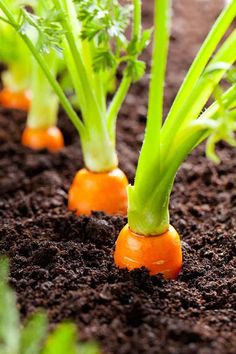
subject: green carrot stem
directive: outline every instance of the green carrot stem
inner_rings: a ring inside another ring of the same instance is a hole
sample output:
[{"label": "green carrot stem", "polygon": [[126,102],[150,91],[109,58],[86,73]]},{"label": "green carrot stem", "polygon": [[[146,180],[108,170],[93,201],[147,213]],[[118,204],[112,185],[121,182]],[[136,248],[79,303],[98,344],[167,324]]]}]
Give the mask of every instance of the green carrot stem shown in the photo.
[{"label": "green carrot stem", "polygon": [[[165,169],[169,154],[171,153],[170,142],[172,142],[171,147],[174,146],[173,142],[175,137],[179,130],[183,129],[189,122],[197,118],[213,92],[216,86],[220,81],[223,77],[227,70],[226,67],[223,69],[215,70],[214,72],[210,73],[203,74],[200,78],[190,94],[187,98],[185,102],[175,117],[173,115],[173,121],[172,130],[169,132],[168,137],[164,134],[161,134],[162,146],[162,153],[165,158],[165,163],[163,166],[164,171]],[[219,62],[220,63],[222,62],[230,65],[234,63],[236,59],[236,30],[234,30],[230,36],[226,40],[211,61],[209,67],[214,64]]]},{"label": "green carrot stem", "polygon": [[[28,114],[27,121],[27,126],[31,128],[46,128],[57,125],[58,103],[58,98],[52,89],[50,84],[44,73],[38,63],[33,59],[32,70],[32,74],[31,93],[32,97],[31,106]],[[57,59],[55,53],[51,52],[47,57],[47,62],[50,67],[53,68],[53,74],[55,77],[57,70]]]},{"label": "green carrot stem", "polygon": [[[115,134],[116,122],[117,116],[122,104],[126,97],[132,81],[131,77],[125,75],[122,80],[118,89],[111,102],[107,112],[107,117],[106,117],[109,134],[113,142],[115,143]],[[133,12],[133,18],[132,39],[139,40],[141,35],[141,0],[133,0],[134,11]]]},{"label": "green carrot stem", "polygon": [[150,177],[150,169],[155,161],[157,167],[155,171],[155,176],[147,179],[147,184],[155,182],[160,176],[160,132],[162,123],[163,109],[164,85],[164,79],[165,75],[169,40],[169,17],[171,2],[170,0],[162,0],[164,1],[155,0],[155,13],[154,20],[155,26],[154,39],[153,58],[149,96],[148,114],[146,131],[143,145],[138,164],[134,186],[130,186],[128,191],[129,195],[128,222],[133,231],[146,235],[161,233],[165,232],[168,228],[169,222],[168,208],[162,208],[163,201],[160,197],[156,201],[156,206],[159,212],[158,214],[152,217],[149,208],[145,209],[144,201],[146,200],[146,185],[143,181],[147,176]]},{"label": "green carrot stem", "polygon": [[133,20],[133,24],[132,37],[135,38],[139,39],[141,35],[141,21],[142,15],[141,17],[142,11],[142,5],[140,0],[133,0],[134,11]]},{"label": "green carrot stem", "polygon": [[191,67],[187,74],[171,108],[167,117],[164,125],[162,129],[162,135],[167,137],[172,129],[173,131],[174,118],[186,100],[186,99],[191,93],[193,88],[199,79],[205,68],[210,58],[217,47],[217,46],[225,34],[230,25],[234,19],[236,14],[236,1],[231,1],[228,5],[222,12],[213,26],[202,46]]},{"label": "green carrot stem", "polygon": [[108,109],[107,114],[107,126],[111,140],[115,143],[115,130],[116,118],[122,104],[126,96],[132,81],[130,77],[126,76],[124,76],[116,93]]},{"label": "green carrot stem", "polygon": [[[76,88],[82,113],[86,132],[81,136],[81,140],[84,159],[86,165],[91,171],[100,172],[111,170],[117,166],[117,156],[114,144],[111,141],[106,126],[106,122],[103,116],[103,109],[99,95],[103,93],[99,92],[92,89],[94,87],[90,81],[91,73],[86,70],[82,55],[82,45],[79,37],[79,31],[74,4],[71,0],[53,0],[56,8],[67,15],[63,18],[63,27],[66,31],[65,36],[66,37],[64,45],[66,52],[66,58],[73,82],[75,83],[75,80],[79,80],[79,84],[76,84]],[[89,70],[90,66],[87,68]]]},{"label": "green carrot stem", "polygon": [[[157,180],[160,173],[161,165],[160,154],[160,133],[162,124],[163,112],[163,104],[164,92],[165,76],[169,42],[170,20],[169,16],[171,4],[171,0],[165,0],[161,1],[155,0],[154,19],[154,25],[155,29],[154,34],[153,57],[149,93],[149,97],[147,119],[146,129],[144,141],[141,152],[136,173],[135,186],[137,189],[140,182],[142,184],[143,175],[142,172],[143,170],[147,171],[151,165],[155,162],[156,168],[155,172]],[[150,151],[152,152],[150,157]]]}]

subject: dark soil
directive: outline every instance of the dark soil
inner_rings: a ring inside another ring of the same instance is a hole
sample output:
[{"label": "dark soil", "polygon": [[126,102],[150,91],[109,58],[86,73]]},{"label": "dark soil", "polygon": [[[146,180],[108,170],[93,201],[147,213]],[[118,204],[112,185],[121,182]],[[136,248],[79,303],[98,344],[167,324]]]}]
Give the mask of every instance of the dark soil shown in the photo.
[{"label": "dark soil", "polygon": [[[171,215],[172,223],[182,235],[184,262],[182,271],[177,281],[166,281],[158,276],[150,277],[144,269],[131,272],[116,269],[113,264],[113,246],[119,231],[126,222],[124,218],[107,216],[97,213],[90,217],[78,218],[67,211],[67,190],[76,170],[83,166],[78,139],[73,128],[61,115],[60,124],[65,135],[67,146],[61,153],[51,155],[45,151],[33,152],[21,146],[19,142],[25,118],[25,114],[1,109],[0,114],[0,252],[9,255],[11,262],[11,283],[17,291],[18,301],[23,320],[39,308],[46,308],[52,325],[66,319],[71,319],[77,323],[82,339],[97,339],[105,354],[234,354],[236,350],[236,257],[236,172],[236,151],[221,144],[219,152],[223,163],[216,167],[205,159],[203,147],[198,148],[183,165],[177,177],[171,201]],[[172,40],[167,86],[166,109],[170,105],[177,87],[202,40],[221,6],[221,1],[175,0],[175,22]],[[120,155],[120,164],[132,182],[143,132],[146,110],[147,77],[145,77],[130,93],[120,116],[118,134],[118,148]],[[144,1],[145,22],[150,21],[150,9]],[[145,58],[151,58],[149,50]]]}]

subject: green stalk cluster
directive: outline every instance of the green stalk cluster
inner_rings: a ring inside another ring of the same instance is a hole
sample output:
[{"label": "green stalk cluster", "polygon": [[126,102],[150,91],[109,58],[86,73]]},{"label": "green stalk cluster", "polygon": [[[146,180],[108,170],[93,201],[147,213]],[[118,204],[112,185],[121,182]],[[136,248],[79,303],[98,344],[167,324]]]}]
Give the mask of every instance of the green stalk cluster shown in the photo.
[{"label": "green stalk cluster", "polygon": [[204,140],[208,138],[207,149],[207,156],[215,158],[214,147],[215,143],[223,139],[235,146],[235,140],[232,133],[236,129],[234,108],[236,101],[236,89],[234,84],[228,91],[219,95],[216,100],[205,112],[201,113],[211,95],[215,93],[220,82],[236,59],[236,29],[219,45],[236,15],[236,0],[231,1],[221,14],[207,37],[186,76],[166,119],[163,124],[163,95],[170,26],[171,0],[165,0],[161,1],[155,0],[155,14],[154,18],[155,28],[152,69],[150,86],[148,111],[146,132],[138,164],[134,185],[129,187],[129,197],[128,220],[130,228],[138,233],[145,235],[156,235],[164,233],[169,227],[169,202],[175,176],[181,164],[192,150]]}]

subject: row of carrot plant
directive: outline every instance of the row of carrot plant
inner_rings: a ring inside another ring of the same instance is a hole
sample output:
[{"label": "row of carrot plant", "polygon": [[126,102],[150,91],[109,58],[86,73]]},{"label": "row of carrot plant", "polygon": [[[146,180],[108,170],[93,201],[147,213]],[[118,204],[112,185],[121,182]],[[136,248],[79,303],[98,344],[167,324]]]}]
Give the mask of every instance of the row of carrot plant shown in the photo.
[{"label": "row of carrot plant", "polygon": [[[153,29],[142,30],[142,0],[132,0],[121,4],[119,0],[73,0],[38,0],[27,6],[19,5],[16,0],[0,0],[1,20],[0,24],[2,60],[7,64],[7,70],[2,75],[4,87],[0,97],[1,104],[22,108],[28,111],[26,126],[22,136],[22,144],[34,149],[45,148],[54,151],[63,147],[63,137],[56,125],[59,102],[79,134],[84,160],[84,168],[78,171],[68,192],[68,207],[79,215],[89,215],[93,210],[128,216],[128,223],[120,233],[117,240],[113,259],[118,267],[132,269],[144,266],[153,274],[161,273],[167,278],[177,278],[182,266],[182,254],[179,234],[169,222],[169,202],[175,176],[182,163],[193,149],[206,139],[206,155],[215,162],[220,162],[214,146],[222,139],[235,147],[236,115],[236,91],[234,63],[236,59],[236,30],[228,31],[236,15],[236,0],[231,0],[219,16],[195,58],[180,88],[165,120],[163,116],[163,103],[166,68],[171,27],[171,0],[153,0],[154,12]],[[134,184],[130,185],[123,171],[119,170],[116,148],[116,120],[131,84],[141,78],[145,72],[145,63],[138,58],[151,40],[153,44],[146,127],[144,139],[138,162]],[[122,76],[118,84],[117,77],[118,72]],[[213,102],[204,109],[211,98]],[[108,95],[112,94],[112,100],[108,101]],[[223,79],[227,84],[221,86]]]}]

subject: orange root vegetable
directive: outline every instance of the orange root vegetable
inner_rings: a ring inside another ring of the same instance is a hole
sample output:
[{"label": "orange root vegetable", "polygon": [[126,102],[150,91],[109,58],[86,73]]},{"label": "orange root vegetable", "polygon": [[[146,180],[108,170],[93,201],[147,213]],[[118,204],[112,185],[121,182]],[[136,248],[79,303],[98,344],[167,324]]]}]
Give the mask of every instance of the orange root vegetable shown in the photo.
[{"label": "orange root vegetable", "polygon": [[31,101],[29,93],[25,92],[15,92],[11,91],[6,88],[4,88],[0,93],[0,105],[6,108],[13,109],[17,109],[25,111],[28,111],[30,107]]},{"label": "orange root vegetable", "polygon": [[77,215],[90,215],[92,211],[102,211],[108,214],[112,214],[127,215],[127,193],[126,189],[128,185],[128,181],[124,173],[118,168],[113,169],[112,171],[99,173],[92,172],[84,168],[77,172],[69,191],[68,206],[70,210],[75,210]]},{"label": "orange root vegetable", "polygon": [[53,152],[61,150],[64,146],[64,141],[62,133],[58,127],[54,126],[45,129],[39,128],[34,128],[26,127],[23,132],[21,140],[23,145],[28,147],[34,150],[38,150],[40,149],[47,148],[48,150]]},{"label": "orange root vegetable", "polygon": [[178,275],[181,269],[182,263],[182,253],[181,249],[180,238],[176,230],[170,225],[168,231],[160,235],[155,236],[145,236],[137,234],[130,230],[129,226],[127,224],[121,231],[116,242],[114,257],[116,266],[120,268],[128,268],[128,270],[132,270],[136,268],[146,267],[149,271],[151,276],[160,273],[167,279],[175,279]]}]

